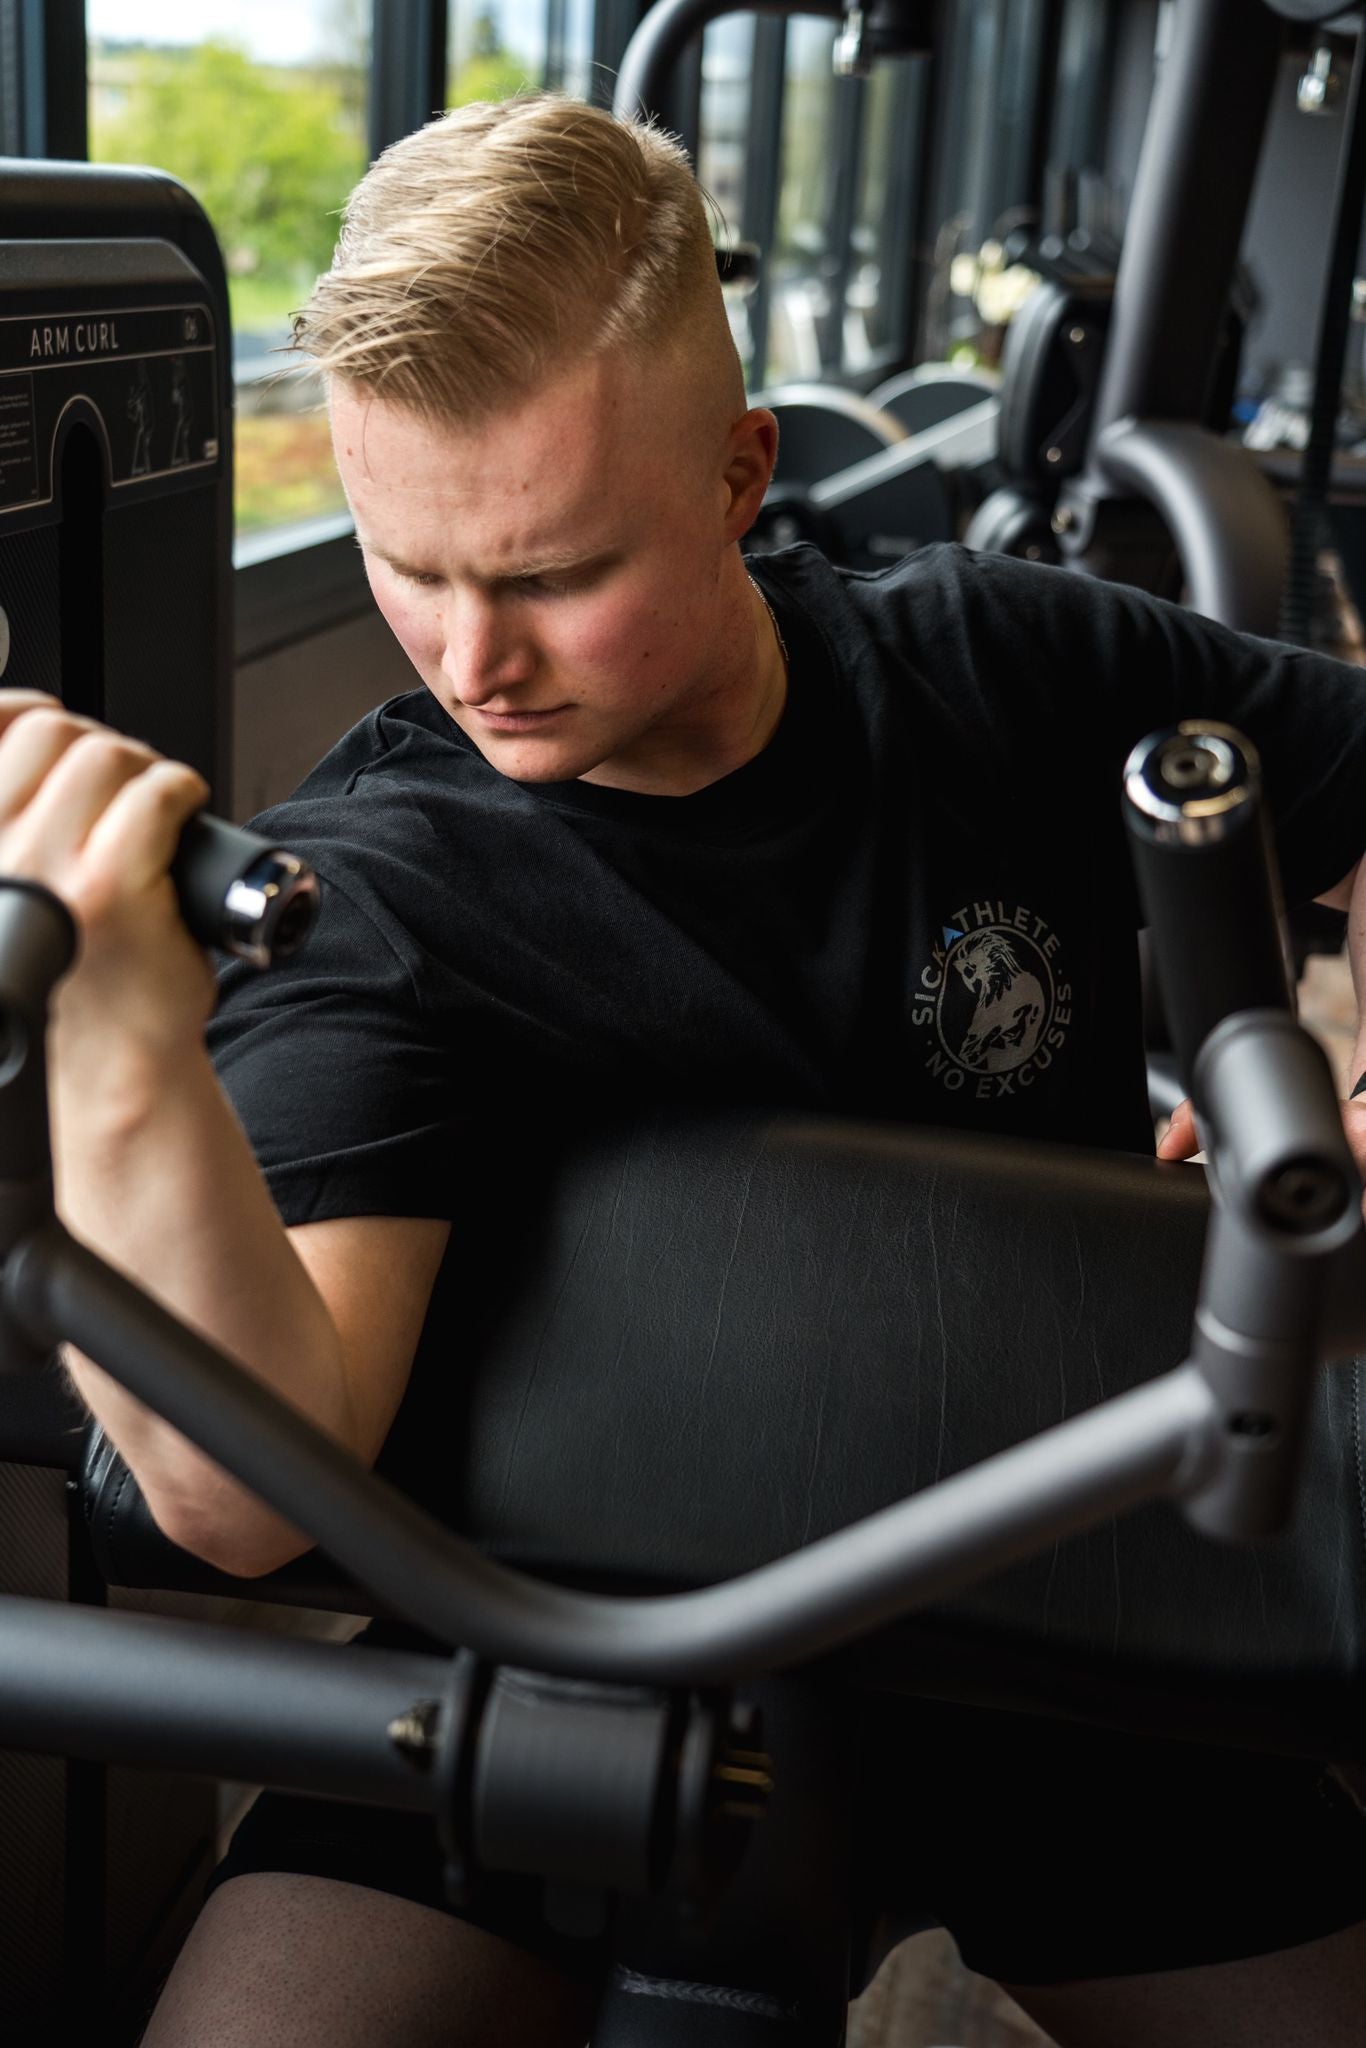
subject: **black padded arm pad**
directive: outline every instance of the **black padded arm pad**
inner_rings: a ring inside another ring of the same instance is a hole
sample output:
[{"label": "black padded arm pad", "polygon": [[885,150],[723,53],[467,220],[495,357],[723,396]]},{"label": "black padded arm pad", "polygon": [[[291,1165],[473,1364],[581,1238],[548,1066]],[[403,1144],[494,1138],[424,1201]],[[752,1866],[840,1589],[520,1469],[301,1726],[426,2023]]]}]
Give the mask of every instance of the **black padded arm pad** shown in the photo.
[{"label": "black padded arm pad", "polygon": [[[501,1558],[559,1577],[626,1589],[704,1583],[784,1553],[1182,1361],[1187,1350],[1207,1203],[1201,1172],[1130,1157],[818,1119],[646,1123],[581,1147],[520,1189],[511,1265],[496,1273],[486,1248],[456,1243],[439,1284],[485,1304],[461,1357],[423,1356],[382,1462],[394,1478]],[[1058,1685],[1148,1686],[1155,1697],[1232,1699],[1276,1717],[1312,1706],[1321,1726],[1356,1727],[1364,1558],[1357,1371],[1345,1365],[1323,1375],[1310,1434],[1306,1491],[1293,1534],[1256,1548],[1212,1545],[1161,1502],[1064,1544],[880,1638],[852,1661],[878,1681],[1056,1703]],[[92,1524],[103,1569],[122,1583],[186,1583],[134,1496],[107,1458],[92,1476]]]}]

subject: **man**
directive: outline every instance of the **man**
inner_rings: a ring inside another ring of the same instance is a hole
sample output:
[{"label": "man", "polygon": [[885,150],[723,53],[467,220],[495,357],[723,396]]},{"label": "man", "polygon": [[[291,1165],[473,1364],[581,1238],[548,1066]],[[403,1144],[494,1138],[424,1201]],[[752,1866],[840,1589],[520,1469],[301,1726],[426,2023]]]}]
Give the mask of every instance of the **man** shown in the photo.
[{"label": "man", "polygon": [[[567,101],[465,109],[391,149],[364,180],[297,337],[327,373],[336,451],[376,598],[422,682],[351,732],[270,823],[327,878],[328,913],[298,962],[260,979],[229,971],[214,1022],[209,969],[178,923],[166,870],[180,827],[205,796],[194,776],[40,702],[10,706],[0,750],[0,867],[48,881],[76,910],[83,951],[59,998],[52,1047],[59,1197],[68,1222],[360,1456],[375,1458],[410,1379],[420,1414],[459,1369],[460,1302],[479,1278],[461,1259],[488,1188],[482,1157],[547,1142],[584,1105],[769,1102],[1138,1147],[1150,1145],[1137,1020],[1133,897],[1113,792],[1127,745],[1180,714],[1227,716],[1263,743],[1289,894],[1346,892],[1362,851],[1366,724],[1352,671],[1211,629],[1179,611],[1068,576],[936,549],[877,579],[846,578],[803,549],[747,573],[737,546],[757,512],[776,453],[773,417],[746,406],[697,187],[672,144]],[[1163,1756],[1135,1798],[1136,1750],[1102,1743],[1109,1783],[1004,1733],[1015,1760],[969,1848],[981,1875],[944,1914],[973,1962],[1002,1978],[1062,2044],[1344,2042],[1356,2037],[1366,1962],[1366,1875],[1357,1813],[1310,1769]],[[392,1818],[265,1800],[243,1830],[145,2039],[166,2045],[582,2042],[592,1963],[546,1933],[513,1887],[474,1926],[445,1913],[424,1830]],[[262,1573],[300,1551],[305,1540],[79,1359],[72,1371],[171,1537],[232,1572]],[[1193,1827],[1206,1853],[1237,1808],[1255,1808],[1260,1848],[1226,1853],[1198,1917],[1134,1883],[1139,1807],[1165,1797],[1159,1840]],[[1031,1883],[981,1914],[989,1866],[1039,1853],[1008,1798],[1043,1768],[1060,1885],[1021,1956],[1010,1925]],[[1080,1824],[1128,1802],[1100,1866]]]}]

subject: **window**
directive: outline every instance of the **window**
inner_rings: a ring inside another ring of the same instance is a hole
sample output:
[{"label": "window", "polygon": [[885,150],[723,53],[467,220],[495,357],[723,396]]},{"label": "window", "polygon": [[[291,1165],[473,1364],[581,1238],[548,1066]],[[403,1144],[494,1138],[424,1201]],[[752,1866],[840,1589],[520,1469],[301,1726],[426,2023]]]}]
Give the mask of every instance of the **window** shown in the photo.
[{"label": "window", "polygon": [[448,17],[447,105],[455,107],[477,100],[500,100],[520,90],[547,87],[587,99],[592,82],[593,0],[451,0]]},{"label": "window", "polygon": [[923,132],[929,65],[923,60],[906,58],[878,63],[864,88],[861,162],[845,292],[844,367],[851,374],[882,375],[894,363],[908,327],[920,138]]},{"label": "window", "polygon": [[448,48],[447,105],[454,107],[480,100],[501,100],[522,89],[544,82],[547,45],[545,16],[541,8],[525,9],[500,0],[454,0],[448,15]]},{"label": "window", "polygon": [[755,19],[733,13],[708,26],[703,36],[699,136],[696,166],[699,181],[722,217],[719,225],[731,239],[738,239],[745,214],[747,145],[750,110],[750,78],[755,46]]},{"label": "window", "polygon": [[943,114],[930,219],[918,354],[925,358],[967,357],[993,365],[998,359],[1006,318],[1033,281],[1033,273],[1017,262],[1011,237],[1017,230],[1032,233],[1039,227],[1049,102],[1053,93],[1061,12],[1056,0],[961,0],[944,55]]},{"label": "window", "polygon": [[223,251],[230,290],[237,408],[235,478],[238,539],[283,530],[311,529],[343,510],[317,378],[278,352],[289,339],[290,317],[331,259],[341,202],[366,167],[370,0],[87,0],[89,151],[92,161],[152,164],[177,176],[206,209]]},{"label": "window", "polygon": [[762,267],[758,290],[731,306],[731,323],[751,388],[823,378],[872,383],[903,359],[911,304],[910,262],[924,134],[927,66],[920,58],[881,60],[868,79],[836,77],[832,61],[836,28],[828,18],[731,16],[708,27],[702,49],[698,175],[719,206],[730,236],[758,244]]}]

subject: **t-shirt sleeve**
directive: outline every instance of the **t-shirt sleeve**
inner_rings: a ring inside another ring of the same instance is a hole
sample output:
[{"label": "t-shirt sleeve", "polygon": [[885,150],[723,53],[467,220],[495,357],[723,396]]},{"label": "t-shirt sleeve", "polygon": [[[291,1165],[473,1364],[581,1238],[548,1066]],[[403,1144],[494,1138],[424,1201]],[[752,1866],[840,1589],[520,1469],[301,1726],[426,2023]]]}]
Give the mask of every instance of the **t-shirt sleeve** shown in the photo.
[{"label": "t-shirt sleeve", "polygon": [[208,1047],[286,1225],[363,1213],[450,1217],[461,1176],[455,1162],[465,1115],[455,1083],[456,1061],[430,1028],[414,966],[346,888],[328,877],[318,923],[300,952],[263,972],[232,963],[221,976],[219,1005],[208,1031]]},{"label": "t-shirt sleeve", "polygon": [[1217,719],[1242,731],[1258,750],[1287,903],[1294,905],[1325,893],[1347,876],[1366,848],[1366,671],[1307,650],[1230,631],[1178,605],[1079,574],[953,549],[952,574],[934,577],[932,633],[956,637],[963,664],[985,694],[981,712],[1016,767],[1037,777],[1033,798],[1066,806],[1079,778],[1098,779],[1119,792],[1119,772],[1132,746],[1150,733],[1191,717]]}]

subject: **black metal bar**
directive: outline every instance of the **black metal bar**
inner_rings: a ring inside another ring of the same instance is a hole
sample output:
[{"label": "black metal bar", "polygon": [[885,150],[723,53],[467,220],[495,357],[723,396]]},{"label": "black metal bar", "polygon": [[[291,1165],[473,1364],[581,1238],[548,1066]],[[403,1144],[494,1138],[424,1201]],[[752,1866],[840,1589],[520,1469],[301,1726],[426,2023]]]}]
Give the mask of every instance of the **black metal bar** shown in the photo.
[{"label": "black metal bar", "polygon": [[[95,1988],[89,1981],[91,1962],[106,1955],[109,1876],[109,1784],[106,1760],[70,1758],[65,1775],[62,1938],[63,1977],[69,1988],[74,2011]],[[95,1566],[77,1485],[66,1482],[67,1601],[87,1610],[102,1611],[107,1603],[107,1587]]]},{"label": "black metal bar", "polygon": [[86,8],[83,0],[0,0],[0,154],[80,161],[88,156],[88,111]]},{"label": "black metal bar", "polygon": [[916,85],[918,118],[912,173],[913,212],[907,216],[908,234],[904,257],[907,269],[902,324],[905,343],[904,368],[927,353],[935,283],[934,255],[941,222],[937,207],[939,180],[936,174],[942,136],[947,132],[948,110],[945,103],[949,69],[943,50],[950,31],[945,27]]},{"label": "black metal bar", "polygon": [[748,306],[752,346],[751,383],[757,387],[765,382],[772,293],[772,257],[777,228],[787,33],[785,18],[761,15],[755,19],[745,183],[744,235],[758,244],[762,255],[759,280]]},{"label": "black metal bar", "polygon": [[917,355],[928,358],[946,353],[949,340],[947,310],[949,262],[941,259],[954,253],[945,243],[948,228],[961,229],[966,140],[970,128],[969,111],[973,79],[971,9],[942,0],[941,31],[935,55],[925,158],[926,176],[921,242],[925,253],[926,277],[917,316]]},{"label": "black metal bar", "polygon": [[[666,95],[669,74],[687,45],[712,21],[737,10],[733,0],[657,0],[638,28],[624,54],[613,100],[614,112],[626,119],[658,112]],[[843,0],[804,0],[796,7],[787,0],[757,0],[743,11],[763,14],[809,13],[840,20],[844,15]]]},{"label": "black metal bar", "polygon": [[376,158],[387,145],[418,127],[444,107],[448,18],[447,0],[386,0],[386,4],[374,6],[368,106],[368,131],[370,155]]},{"label": "black metal bar", "polygon": [[[1277,1256],[1292,1256],[1302,1263],[1328,1255],[1361,1231],[1360,1182],[1346,1139],[1332,1071],[1324,1050],[1285,1008],[1233,1012],[1206,1038],[1195,1065],[1194,1094],[1214,1141],[1216,1192],[1221,1206],[1240,1215],[1244,1229]],[[1297,1331],[1311,1352],[1320,1319],[1289,1318],[1277,1337],[1288,1342]]]},{"label": "black metal bar", "polygon": [[1003,100],[1010,87],[1007,71],[1010,46],[1011,0],[991,0],[991,53],[986,68],[990,116],[986,125],[978,174],[980,179],[975,239],[979,244],[993,228],[1003,206],[1009,138],[1003,115]]},{"label": "black metal bar", "polygon": [[1042,0],[1043,14],[1035,61],[1034,85],[1030,135],[1022,202],[1031,207],[1040,223],[1043,218],[1046,168],[1050,160],[1052,131],[1057,108],[1063,20],[1066,0]]},{"label": "black metal bar", "polygon": [[611,107],[615,81],[624,52],[641,18],[643,10],[636,0],[596,0],[592,21],[590,99],[593,104],[605,108]]},{"label": "black metal bar", "polygon": [[1152,932],[1158,972],[1167,995],[1173,1043],[1187,1090],[1193,1086],[1197,1057],[1209,1033],[1231,1012],[1270,1008],[1290,1009],[1291,993],[1280,926],[1280,900],[1261,797],[1260,763],[1249,741],[1230,727],[1207,720],[1190,720],[1147,737],[1131,750],[1124,772],[1125,820],[1145,918]]},{"label": "black metal bar", "polygon": [[1085,38],[1085,60],[1075,66],[1073,90],[1064,96],[1055,90],[1052,122],[1047,138],[1047,158],[1058,167],[1074,171],[1103,164],[1114,85],[1119,12],[1126,0],[1105,0],[1102,12],[1094,0],[1064,0],[1055,62],[1059,69]]},{"label": "black metal bar", "polygon": [[41,10],[44,21],[44,88],[46,108],[46,155],[56,159],[81,160],[88,158],[88,51],[85,0],[47,0]]},{"label": "black metal bar", "polygon": [[[1267,7],[1240,0],[1185,0],[1174,12],[1173,39],[1155,92],[1138,167],[1092,429],[1093,445],[1110,424],[1124,418],[1199,420],[1204,416],[1210,377],[1279,62],[1283,26]],[[1237,119],[1212,120],[1210,109],[1236,108]]]},{"label": "black metal bar", "polygon": [[[1325,1229],[1301,1256],[1292,1231],[1282,1230],[1278,1248],[1266,1227],[1254,1227],[1228,1207],[1216,1186],[1217,1200],[1207,1237],[1195,1323],[1192,1364],[1207,1385],[1216,1413],[1219,1451],[1201,1488],[1191,1490],[1183,1505],[1186,1519],[1204,1534],[1225,1540],[1245,1540],[1276,1534],[1286,1526],[1292,1512],[1304,1434],[1320,1363],[1320,1332],[1329,1291],[1332,1229]],[[1337,1238],[1360,1258],[1361,1223],[1358,1205],[1350,1197],[1339,1213]],[[1335,1116],[1331,1085],[1325,1076],[1323,1091]]]},{"label": "black metal bar", "polygon": [[28,138],[36,118],[41,124],[41,96],[40,71],[36,89],[28,61],[25,0],[0,0],[0,155],[17,156],[28,154]]},{"label": "black metal bar", "polygon": [[1118,488],[1156,511],[1180,558],[1189,609],[1238,630],[1272,636],[1276,631],[1287,548],[1286,519],[1276,492],[1247,450],[1198,426],[1180,422],[1124,418],[1093,442],[1091,472],[1083,487],[1088,495]]},{"label": "black metal bar", "polygon": [[469,1669],[443,1658],[375,1648],[347,1655],[339,1646],[225,1630],[217,1624],[78,1608],[7,1596],[0,1601],[0,1637],[6,1652],[0,1671],[0,1746],[214,1776],[417,1812],[436,1810],[437,1782],[420,1751],[394,1740],[389,1727],[422,1701],[462,1703],[469,1696]]},{"label": "black metal bar", "polygon": [[879,234],[879,320],[885,339],[875,352],[879,379],[904,362],[910,354],[918,269],[919,204],[923,183],[922,161],[928,117],[925,87],[932,58],[899,61],[893,72],[890,151],[885,192],[885,227]]},{"label": "black metal bar", "polygon": [[825,227],[828,309],[821,350],[823,371],[837,376],[844,366],[844,322],[853,257],[852,240],[856,220],[867,92],[866,81],[856,76],[834,80],[831,150],[834,168]]}]

